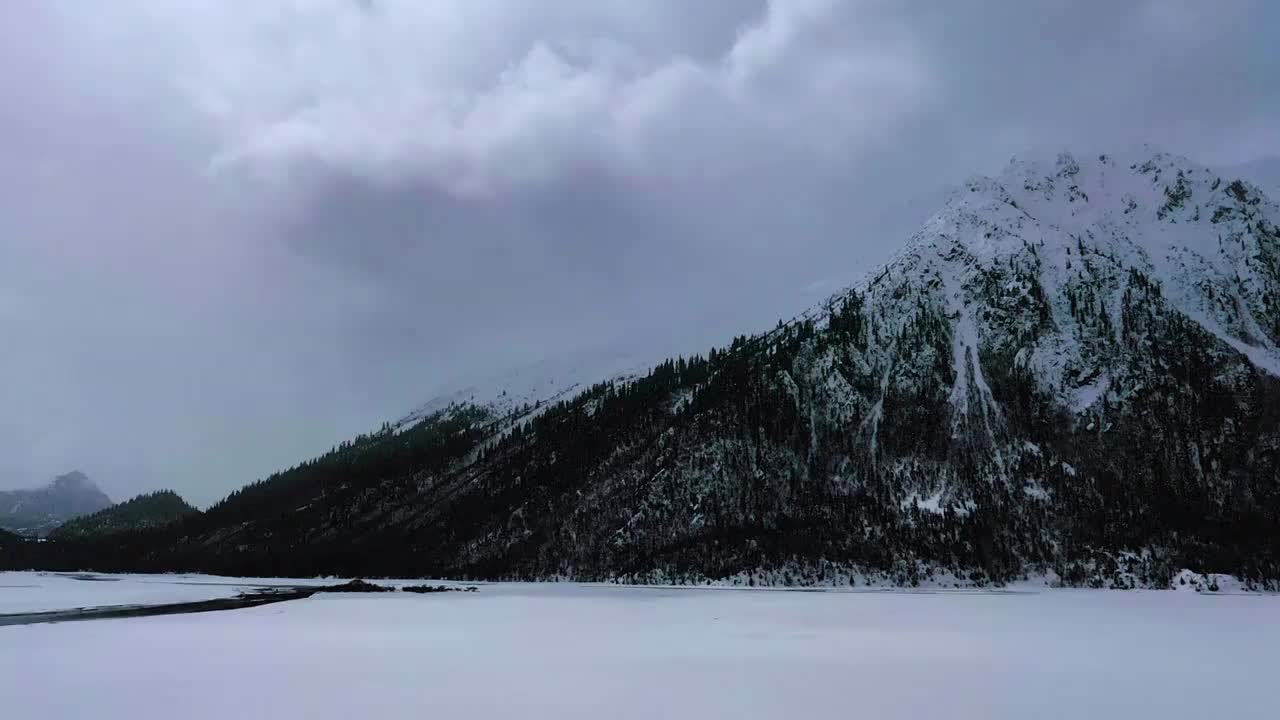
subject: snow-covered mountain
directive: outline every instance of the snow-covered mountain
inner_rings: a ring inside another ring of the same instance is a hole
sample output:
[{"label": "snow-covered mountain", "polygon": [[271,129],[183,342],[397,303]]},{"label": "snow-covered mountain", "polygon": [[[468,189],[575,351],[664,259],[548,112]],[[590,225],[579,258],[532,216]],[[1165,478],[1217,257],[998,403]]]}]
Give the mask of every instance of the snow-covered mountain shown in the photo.
[{"label": "snow-covered mountain", "polygon": [[0,527],[20,534],[43,536],[66,521],[101,510],[111,505],[110,499],[80,471],[75,471],[57,477],[46,487],[28,490],[0,491]]},{"label": "snow-covered mountain", "polygon": [[[1200,213],[1218,211],[1213,198],[1229,202],[1231,190],[1209,168],[1146,147],[1122,156],[1100,156],[1082,164],[1070,153],[1013,158],[999,178],[975,177],[953,194],[942,211],[932,216],[894,259],[853,286],[850,291],[873,289],[886,276],[918,274],[931,280],[958,280],[945,253],[957,248],[967,256],[960,274],[988,271],[996,261],[1024,255],[1019,234],[1034,234],[1044,256],[1037,261],[1047,288],[1055,291],[1094,275],[1090,253],[1107,257],[1115,267],[1132,267],[1149,276],[1171,280],[1164,291],[1177,308],[1275,374],[1280,374],[1276,344],[1256,328],[1237,326],[1258,320],[1223,307],[1211,288],[1229,285],[1223,277],[1237,275],[1241,264],[1253,287],[1260,282],[1245,250],[1218,247],[1222,229],[1234,234],[1249,217],[1206,219],[1216,232],[1202,232]],[[396,422],[397,427],[408,426],[452,404],[476,403],[504,416],[522,407],[568,399],[599,382],[612,382],[642,375],[661,358],[636,350],[599,349],[555,357],[461,384],[420,406]],[[1035,359],[1044,378],[1058,385],[1074,344],[1069,320],[1061,324],[1057,350],[1042,348]],[[1264,177],[1275,162],[1261,162],[1230,169],[1246,179]],[[1196,176],[1210,179],[1184,214],[1176,212],[1193,192]],[[1077,401],[1089,400],[1102,385],[1077,386]],[[820,319],[829,305],[825,302],[800,316]],[[920,245],[933,248],[941,261],[920,256]],[[945,238],[958,238],[959,244],[938,249]],[[987,223],[999,225],[998,230],[974,229]],[[1255,187],[1241,187],[1267,193],[1261,179]],[[1258,301],[1257,293],[1244,288],[1244,295]],[[1120,298],[1107,299],[1114,313]],[[1171,190],[1162,179],[1176,178]]]},{"label": "snow-covered mountain", "polygon": [[730,346],[596,384],[567,379],[536,409],[527,402],[546,387],[500,406],[461,394],[417,413],[406,421],[244,490],[164,536],[114,549],[117,568],[299,574],[318,572],[690,580],[731,577],[743,582],[841,583],[868,576],[899,583],[1004,581],[1029,572],[1058,575],[1066,583],[1167,584],[1181,567],[1274,581],[1280,576],[1280,210],[1258,187],[1174,156],[1147,149],[1123,155],[1052,154],[1014,159],[999,176],[974,178],[959,189],[890,262],[855,287],[767,333],[736,338]]}]

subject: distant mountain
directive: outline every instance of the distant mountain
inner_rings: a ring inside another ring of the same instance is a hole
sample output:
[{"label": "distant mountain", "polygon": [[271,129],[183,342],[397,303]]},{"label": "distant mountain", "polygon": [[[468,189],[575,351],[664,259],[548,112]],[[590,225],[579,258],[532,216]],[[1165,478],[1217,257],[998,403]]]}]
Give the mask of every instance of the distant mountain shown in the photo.
[{"label": "distant mountain", "polygon": [[134,531],[167,525],[199,512],[173,491],[164,490],[142,495],[91,514],[71,520],[55,529],[49,535],[50,539],[61,540],[93,538],[126,531]]},{"label": "distant mountain", "polygon": [[45,488],[28,490],[0,491],[0,527],[23,535],[34,536],[44,536],[54,528],[72,519],[101,510],[111,505],[111,500],[81,472],[75,471],[58,477]]},{"label": "distant mountain", "polygon": [[972,178],[915,234],[893,260],[862,283],[792,321],[700,356],[663,361],[646,372],[515,393],[521,402],[493,402],[491,392],[460,395],[241,490],[205,512],[160,529],[80,548],[54,542],[30,546],[41,566],[133,570],[200,570],[231,574],[446,576],[811,584],[955,582],[978,585],[1042,573],[1068,584],[1168,586],[1180,568],[1235,574],[1254,582],[1280,581],[1280,208],[1257,186],[1160,151],[1145,150],[1125,155],[1076,156],[1066,153],[1014,159],[1000,176]]}]

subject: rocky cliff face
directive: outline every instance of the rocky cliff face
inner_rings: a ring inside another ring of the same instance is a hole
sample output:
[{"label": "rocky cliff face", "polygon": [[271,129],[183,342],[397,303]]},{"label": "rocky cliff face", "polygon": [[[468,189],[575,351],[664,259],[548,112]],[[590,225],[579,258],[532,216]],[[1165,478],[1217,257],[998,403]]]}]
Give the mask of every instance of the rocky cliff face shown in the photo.
[{"label": "rocky cliff face", "polygon": [[1058,156],[1014,160],[1000,177],[972,179],[920,230],[893,262],[806,316],[702,357],[668,361],[642,376],[609,381],[553,404],[512,408],[465,401],[440,410],[409,430],[387,429],[238,493],[171,536],[147,538],[140,561],[152,568],[185,567],[236,572],[364,572],[685,580],[731,577],[743,582],[845,583],[870,577],[893,582],[1001,582],[1029,572],[1057,575],[1066,582],[1163,585],[1182,567],[1275,579],[1280,573],[1280,209],[1256,187],[1153,150],[1126,156]]}]

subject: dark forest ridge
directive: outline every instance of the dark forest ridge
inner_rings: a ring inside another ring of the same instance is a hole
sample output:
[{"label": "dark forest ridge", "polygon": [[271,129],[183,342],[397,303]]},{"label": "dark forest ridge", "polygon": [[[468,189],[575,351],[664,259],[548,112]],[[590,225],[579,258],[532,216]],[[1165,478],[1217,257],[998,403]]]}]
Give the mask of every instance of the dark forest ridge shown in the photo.
[{"label": "dark forest ridge", "polygon": [[126,531],[137,530],[166,525],[199,512],[174,492],[167,489],[138,496],[91,514],[72,519],[53,530],[48,536],[52,539],[65,539],[103,536]]}]

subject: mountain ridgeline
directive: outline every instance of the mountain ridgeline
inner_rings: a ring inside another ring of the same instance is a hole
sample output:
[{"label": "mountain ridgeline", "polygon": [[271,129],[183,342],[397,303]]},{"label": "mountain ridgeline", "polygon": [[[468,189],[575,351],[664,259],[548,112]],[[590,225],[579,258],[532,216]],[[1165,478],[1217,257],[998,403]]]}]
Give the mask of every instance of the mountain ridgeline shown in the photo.
[{"label": "mountain ridgeline", "polygon": [[168,489],[138,496],[95,513],[70,520],[52,531],[48,538],[55,540],[92,538],[130,531],[159,527],[173,523],[199,512],[174,492]]},{"label": "mountain ridgeline", "polygon": [[1030,574],[1054,575],[1066,584],[1166,586],[1179,568],[1234,574],[1270,586],[1280,575],[1280,209],[1257,188],[1173,156],[1149,151],[1132,157],[1054,157],[1013,161],[1000,177],[970,180],[911,240],[895,259],[860,285],[800,318],[701,356],[662,362],[646,375],[598,384],[568,399],[501,412],[484,403],[456,403],[407,428],[390,426],[231,495],[205,513],[169,525],[95,540],[33,544],[34,564],[107,570],[196,570],[235,574],[302,575],[322,573],[696,582],[714,578],[746,583],[1001,583]]}]

